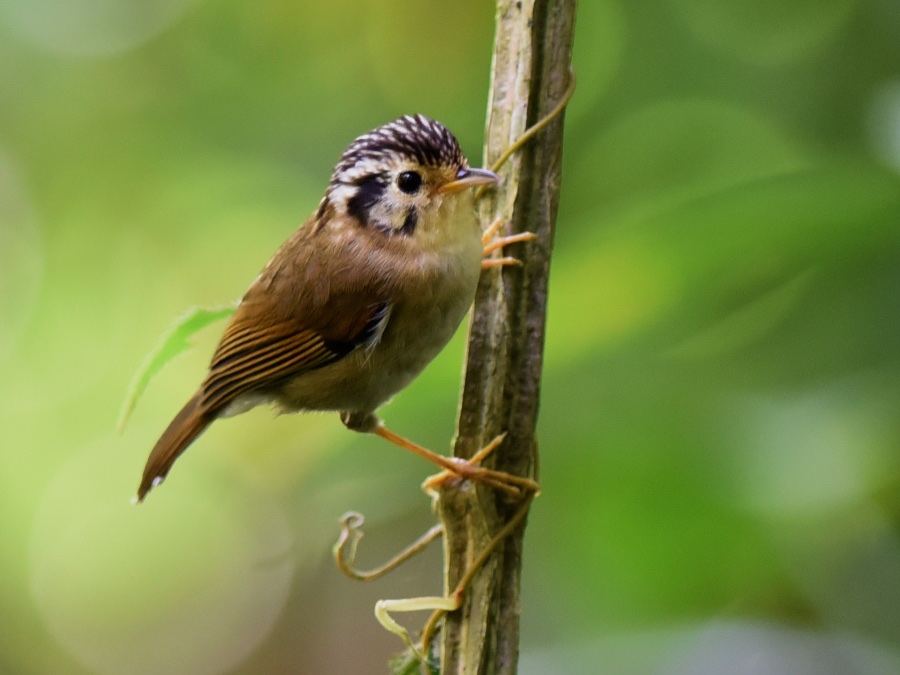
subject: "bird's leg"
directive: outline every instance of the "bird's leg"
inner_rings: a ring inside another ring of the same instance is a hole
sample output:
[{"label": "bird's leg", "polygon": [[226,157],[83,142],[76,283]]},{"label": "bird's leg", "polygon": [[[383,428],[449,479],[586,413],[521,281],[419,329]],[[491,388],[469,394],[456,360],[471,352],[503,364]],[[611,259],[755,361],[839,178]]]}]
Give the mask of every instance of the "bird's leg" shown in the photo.
[{"label": "bird's leg", "polygon": [[[439,488],[448,482],[462,478],[478,481],[517,496],[525,492],[524,501],[510,521],[497,533],[469,567],[454,591],[446,596],[431,596],[401,599],[379,600],[375,607],[375,616],[384,628],[400,637],[415,657],[423,663],[427,663],[427,651],[438,622],[447,612],[454,611],[461,606],[465,591],[472,578],[496,548],[521,522],[528,510],[532,499],[539,493],[540,485],[531,479],[481,467],[479,463],[503,442],[505,434],[501,434],[467,460],[445,457],[432,452],[389,431],[383,425],[375,428],[374,433],[441,466],[444,470],[426,479],[422,489],[437,498]],[[410,612],[433,610],[432,615],[425,627],[420,645],[413,643],[408,630],[391,617],[391,612]]]},{"label": "bird's leg", "polygon": [[[471,564],[455,589],[446,596],[432,596],[415,598],[379,600],[375,607],[375,616],[384,628],[400,637],[415,657],[423,663],[428,662],[426,653],[439,620],[447,613],[460,607],[466,589],[471,580],[498,545],[521,523],[540,487],[535,480],[479,466],[481,462],[502,443],[505,434],[500,435],[468,459],[443,456],[398,435],[386,428],[378,417],[370,413],[343,412],[341,421],[351,430],[375,434],[440,466],[444,470],[426,480],[422,487],[432,495],[437,495],[437,489],[452,481],[466,479],[479,482],[523,499],[513,518],[504,525]],[[342,534],[332,550],[339,568],[351,577],[363,580],[373,579],[393,569],[436,539],[443,531],[442,526],[436,526],[386,564],[367,572],[357,570],[354,566],[356,547],[362,535],[359,530],[363,522],[359,514],[347,514],[342,520]],[[434,610],[424,629],[421,644],[415,644],[410,636],[409,631],[392,618],[391,613]]]},{"label": "bird's leg", "polygon": [[491,253],[512,243],[532,241],[536,239],[537,235],[531,232],[525,232],[513,235],[496,237],[496,235],[503,223],[502,218],[498,217],[485,231],[482,238],[483,252],[482,269],[504,266],[521,266],[522,262],[513,257],[487,258]]},{"label": "bird's leg", "polygon": [[[426,478],[422,485],[423,490],[432,496],[436,495],[437,491],[440,487],[448,482],[458,479],[458,475],[449,469],[445,469],[440,472]],[[489,443],[465,461],[469,464],[478,465],[500,445],[505,437],[505,434],[500,434]]]},{"label": "bird's leg", "polygon": [[449,480],[466,479],[484,484],[502,491],[518,498],[523,492],[539,492],[539,485],[532,479],[482,467],[479,463],[503,441],[505,434],[501,434],[483,448],[470,459],[443,456],[394,433],[381,424],[371,432],[388,441],[420,456],[441,467],[443,471],[426,479],[422,487],[431,495],[436,489]]},{"label": "bird's leg", "polygon": [[478,464],[501,443],[505,434],[499,436],[477,453],[470,459],[445,456],[434,452],[387,429],[379,418],[372,413],[344,412],[340,415],[342,421],[349,429],[363,433],[372,433],[441,467],[444,471],[426,480],[423,486],[429,493],[450,479],[466,479],[479,482],[518,497],[524,492],[538,493],[539,485],[532,479],[482,467]]},{"label": "bird's leg", "polygon": [[537,234],[530,232],[525,232],[513,235],[498,237],[494,237],[502,224],[502,219],[498,217],[486,231],[483,236],[483,256],[487,256],[493,252],[509,244],[520,242],[531,241],[537,238]]}]

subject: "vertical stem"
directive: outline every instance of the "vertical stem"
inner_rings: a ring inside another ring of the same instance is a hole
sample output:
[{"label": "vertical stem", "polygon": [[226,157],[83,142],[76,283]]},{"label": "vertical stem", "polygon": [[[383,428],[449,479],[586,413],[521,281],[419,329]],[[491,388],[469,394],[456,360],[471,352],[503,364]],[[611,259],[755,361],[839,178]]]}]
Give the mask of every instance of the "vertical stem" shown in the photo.
[{"label": "vertical stem", "polygon": [[[521,268],[490,269],[482,275],[472,316],[455,454],[467,458],[503,430],[509,434],[491,459],[496,469],[529,476],[537,464],[536,426],[543,353],[549,267],[560,186],[563,116],[559,116],[510,159],[501,172],[505,184],[481,203],[483,223],[500,216],[509,226],[508,234],[533,230],[539,239],[527,244],[517,244],[510,253],[525,263]],[[498,0],[491,92],[489,102],[485,157],[488,166],[527,129],[553,109],[568,87],[576,0]],[[442,673],[516,673],[519,647],[520,583],[524,528],[524,520],[480,569],[467,590],[462,608],[446,617],[442,634]],[[445,529],[445,587],[448,592],[454,588],[471,563],[518,508],[490,488],[447,484],[441,492],[437,510]]]}]

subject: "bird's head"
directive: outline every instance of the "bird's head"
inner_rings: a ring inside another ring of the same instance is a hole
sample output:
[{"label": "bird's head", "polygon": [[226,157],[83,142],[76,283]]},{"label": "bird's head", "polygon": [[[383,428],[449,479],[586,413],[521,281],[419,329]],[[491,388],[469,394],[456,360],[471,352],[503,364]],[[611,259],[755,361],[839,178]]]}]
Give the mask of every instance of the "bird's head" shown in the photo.
[{"label": "bird's head", "polygon": [[377,228],[387,234],[412,235],[422,228],[440,227],[444,219],[438,217],[441,206],[459,199],[472,187],[496,183],[499,179],[495,173],[485,169],[470,168],[454,136],[441,124],[420,114],[397,119],[357,138],[346,150],[335,168],[325,197],[337,213],[354,219],[360,226]]}]

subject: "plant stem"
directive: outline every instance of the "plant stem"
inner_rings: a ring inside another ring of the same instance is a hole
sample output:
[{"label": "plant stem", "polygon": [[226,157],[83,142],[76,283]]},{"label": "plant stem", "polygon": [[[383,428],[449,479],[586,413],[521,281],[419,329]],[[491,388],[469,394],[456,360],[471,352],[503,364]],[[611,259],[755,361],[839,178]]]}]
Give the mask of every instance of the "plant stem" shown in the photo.
[{"label": "plant stem", "polygon": [[[563,120],[562,113],[511,157],[501,172],[505,182],[499,191],[486,195],[479,206],[484,223],[499,217],[510,226],[506,234],[533,231],[539,238],[504,252],[521,260],[524,266],[487,269],[481,277],[470,327],[468,351],[455,448],[455,456],[468,458],[503,430],[508,437],[490,459],[500,471],[527,476],[537,472],[537,445],[535,436],[542,365],[549,267],[560,186]],[[492,79],[485,148],[485,165],[490,165],[533,124],[552,111],[568,89],[576,0],[498,0]],[[446,615],[442,632],[441,673],[484,673],[510,675],[516,671],[519,648],[520,583],[525,518],[494,550],[468,584],[461,609]],[[445,530],[445,592],[451,592],[489,542],[516,513],[520,505],[495,491],[478,485],[448,483],[441,491],[437,509]]]}]

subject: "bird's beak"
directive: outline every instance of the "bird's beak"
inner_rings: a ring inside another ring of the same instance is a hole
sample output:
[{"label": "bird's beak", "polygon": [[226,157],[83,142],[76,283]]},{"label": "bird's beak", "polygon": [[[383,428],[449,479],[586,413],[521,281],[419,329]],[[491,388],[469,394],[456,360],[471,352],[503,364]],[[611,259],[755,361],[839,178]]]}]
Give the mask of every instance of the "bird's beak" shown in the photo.
[{"label": "bird's beak", "polygon": [[458,171],[455,180],[449,182],[440,187],[439,192],[446,194],[452,194],[473,187],[484,185],[496,184],[500,181],[500,177],[495,173],[487,169],[477,168],[463,168]]}]

